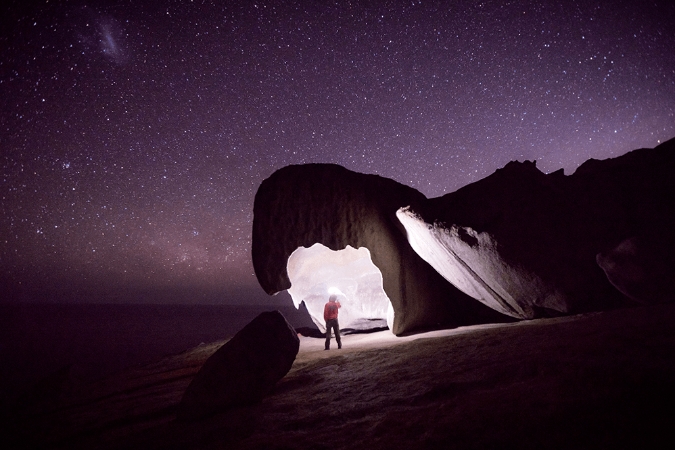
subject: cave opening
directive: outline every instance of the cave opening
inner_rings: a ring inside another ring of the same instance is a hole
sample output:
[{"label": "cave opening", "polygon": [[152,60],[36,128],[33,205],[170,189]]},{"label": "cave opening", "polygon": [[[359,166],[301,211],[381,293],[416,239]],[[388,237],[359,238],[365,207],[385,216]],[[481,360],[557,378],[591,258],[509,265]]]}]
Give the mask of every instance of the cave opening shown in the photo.
[{"label": "cave opening", "polygon": [[312,320],[322,333],[326,331],[323,316],[324,306],[331,294],[335,294],[342,306],[339,313],[340,329],[346,332],[374,330],[386,327],[392,328],[394,313],[391,303],[384,290],[382,274],[372,261],[370,252],[366,247],[354,248],[348,245],[344,249],[335,251],[319,243],[308,247],[298,247],[290,256],[287,263],[287,272],[292,286],[288,290],[297,309],[304,302]]}]

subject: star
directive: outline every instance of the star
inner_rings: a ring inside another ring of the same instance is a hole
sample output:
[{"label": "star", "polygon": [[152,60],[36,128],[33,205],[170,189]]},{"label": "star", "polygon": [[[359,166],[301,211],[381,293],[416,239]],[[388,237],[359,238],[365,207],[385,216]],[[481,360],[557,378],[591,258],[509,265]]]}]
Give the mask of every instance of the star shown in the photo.
[{"label": "star", "polygon": [[335,163],[355,171],[381,175],[411,186],[430,197],[443,195],[491,174],[511,160],[534,160],[544,173],[563,168],[568,175],[589,158],[606,159],[640,147],[652,147],[675,135],[675,36],[672,32],[675,4],[662,0],[651,3],[617,2],[610,8],[597,3],[523,1],[514,3],[381,2],[320,4],[313,2],[187,2],[174,4],[113,2],[103,6],[69,7],[32,1],[2,7],[0,77],[2,145],[0,272],[6,286],[27,286],[48,291],[58,286],[91,290],[101,296],[120,286],[133,290],[208,288],[218,293],[216,301],[230,302],[234,292],[259,291],[250,256],[253,197],[261,181],[286,164]]}]

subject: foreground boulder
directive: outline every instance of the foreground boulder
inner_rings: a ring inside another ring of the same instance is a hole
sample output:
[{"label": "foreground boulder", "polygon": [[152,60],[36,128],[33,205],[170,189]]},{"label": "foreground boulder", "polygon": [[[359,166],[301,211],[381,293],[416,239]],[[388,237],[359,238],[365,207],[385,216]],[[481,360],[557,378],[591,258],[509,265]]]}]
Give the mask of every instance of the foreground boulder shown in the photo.
[{"label": "foreground boulder", "polygon": [[299,350],[299,339],[295,331],[279,311],[263,312],[241,330],[206,361],[186,390],[178,408],[177,419],[182,420],[195,420],[229,408],[259,402],[290,369]]}]

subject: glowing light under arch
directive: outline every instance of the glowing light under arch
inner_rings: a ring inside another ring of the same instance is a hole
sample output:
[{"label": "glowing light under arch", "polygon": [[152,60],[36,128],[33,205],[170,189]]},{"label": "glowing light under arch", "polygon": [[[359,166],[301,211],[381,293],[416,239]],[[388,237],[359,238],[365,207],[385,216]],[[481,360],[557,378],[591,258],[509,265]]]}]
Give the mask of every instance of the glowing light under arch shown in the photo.
[{"label": "glowing light under arch", "polygon": [[364,247],[358,249],[348,246],[344,250],[333,251],[321,244],[317,243],[308,248],[300,247],[294,251],[288,259],[287,272],[292,285],[288,290],[297,309],[303,301],[313,321],[321,331],[325,333],[325,324],[323,318],[323,308],[331,294],[335,294],[342,306],[339,315],[340,328],[362,330],[388,326],[392,328],[394,313],[390,302],[383,288],[382,276],[379,270],[373,263],[368,249]]}]

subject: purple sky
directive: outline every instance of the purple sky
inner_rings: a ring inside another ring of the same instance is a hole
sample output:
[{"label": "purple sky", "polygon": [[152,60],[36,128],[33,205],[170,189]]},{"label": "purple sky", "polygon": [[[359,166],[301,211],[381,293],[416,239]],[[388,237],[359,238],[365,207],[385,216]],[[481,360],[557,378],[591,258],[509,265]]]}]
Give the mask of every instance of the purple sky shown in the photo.
[{"label": "purple sky", "polygon": [[333,162],[355,171],[383,175],[413,187],[432,198],[487,176],[511,160],[534,160],[545,173],[564,167],[567,175],[588,158],[605,159],[639,147],[650,147],[675,136],[675,3],[671,1],[391,1],[387,2],[299,1],[225,1],[163,2],[99,1],[17,2],[0,8],[0,103],[0,189],[0,286],[17,299],[113,301],[244,302],[246,295],[264,296],[252,272],[250,249],[253,196],[261,181],[286,164]]}]

